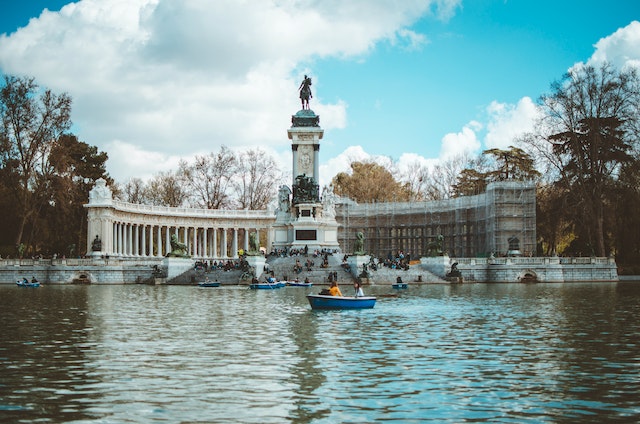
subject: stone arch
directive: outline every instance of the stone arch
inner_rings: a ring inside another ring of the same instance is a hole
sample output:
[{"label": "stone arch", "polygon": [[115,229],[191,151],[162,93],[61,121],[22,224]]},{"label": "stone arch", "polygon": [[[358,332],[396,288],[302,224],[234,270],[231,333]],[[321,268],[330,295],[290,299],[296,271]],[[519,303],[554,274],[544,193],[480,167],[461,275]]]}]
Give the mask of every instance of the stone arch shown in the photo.
[{"label": "stone arch", "polygon": [[528,283],[537,282],[539,281],[538,276],[538,275],[534,270],[530,269],[526,269],[521,271],[518,275],[517,280],[519,282]]},{"label": "stone arch", "polygon": [[71,283],[74,284],[90,284],[94,281],[90,273],[86,271],[82,270],[80,271],[75,271],[72,276],[71,279]]}]

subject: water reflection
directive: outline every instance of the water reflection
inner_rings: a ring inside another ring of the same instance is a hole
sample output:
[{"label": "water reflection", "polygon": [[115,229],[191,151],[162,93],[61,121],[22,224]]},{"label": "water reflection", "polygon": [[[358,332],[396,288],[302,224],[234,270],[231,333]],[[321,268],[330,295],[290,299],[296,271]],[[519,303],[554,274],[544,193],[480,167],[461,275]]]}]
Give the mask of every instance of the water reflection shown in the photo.
[{"label": "water reflection", "polygon": [[[635,322],[640,309],[640,284],[526,285],[474,284],[412,287],[393,298],[381,297],[373,310],[311,312],[305,298],[308,288],[287,288],[275,291],[254,291],[243,288],[217,288],[132,286],[48,287],[32,290],[0,286],[0,317],[4,323],[0,343],[4,368],[0,378],[0,419],[9,422],[141,422],[169,421],[252,422],[447,422],[477,421],[494,422],[574,422],[633,421],[640,417],[637,395],[640,384],[640,330]],[[388,287],[369,287],[368,292],[381,295],[392,292]]]}]

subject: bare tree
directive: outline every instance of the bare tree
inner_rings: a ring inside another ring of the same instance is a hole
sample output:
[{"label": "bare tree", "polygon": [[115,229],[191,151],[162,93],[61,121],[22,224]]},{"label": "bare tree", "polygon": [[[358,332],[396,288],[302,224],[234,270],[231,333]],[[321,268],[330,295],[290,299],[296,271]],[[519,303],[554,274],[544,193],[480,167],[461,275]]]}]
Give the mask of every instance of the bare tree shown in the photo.
[{"label": "bare tree", "polygon": [[231,182],[237,167],[237,159],[234,153],[224,145],[217,153],[213,152],[205,156],[196,156],[195,160],[193,164],[181,163],[179,173],[184,179],[189,191],[192,205],[197,207],[209,209],[223,209],[231,206],[231,200],[230,196]]},{"label": "bare tree", "polygon": [[124,186],[120,194],[122,200],[130,203],[145,204],[149,203],[147,195],[147,189],[146,185],[142,179],[138,178],[131,178]]},{"label": "bare tree", "polygon": [[161,172],[153,177],[149,182],[145,191],[145,195],[150,204],[159,206],[178,207],[184,206],[188,196],[187,190],[185,190],[183,179],[177,173],[171,172]]},{"label": "bare tree", "polygon": [[277,187],[285,182],[285,178],[273,157],[269,156],[261,149],[257,148],[242,153],[239,158],[237,169],[233,184],[239,208],[253,210],[266,209],[268,205],[276,196]]}]

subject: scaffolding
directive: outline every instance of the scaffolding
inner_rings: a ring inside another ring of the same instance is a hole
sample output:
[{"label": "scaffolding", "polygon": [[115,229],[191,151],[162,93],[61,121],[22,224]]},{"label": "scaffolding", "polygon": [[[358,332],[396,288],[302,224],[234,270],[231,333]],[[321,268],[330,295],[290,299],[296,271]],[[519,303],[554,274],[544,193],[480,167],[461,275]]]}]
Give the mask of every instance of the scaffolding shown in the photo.
[{"label": "scaffolding", "polygon": [[485,193],[438,201],[373,203],[359,204],[347,199],[337,204],[336,217],[339,224],[339,238],[343,252],[352,252],[356,232],[361,231],[365,234],[365,250],[376,257],[383,258],[401,251],[415,259],[427,255],[431,244],[435,241],[438,235],[444,236],[442,250],[455,257],[485,257],[491,255],[502,256],[514,251],[513,246],[517,242],[519,255],[533,255],[536,249],[536,231],[535,186],[532,182],[504,181],[489,184]]}]

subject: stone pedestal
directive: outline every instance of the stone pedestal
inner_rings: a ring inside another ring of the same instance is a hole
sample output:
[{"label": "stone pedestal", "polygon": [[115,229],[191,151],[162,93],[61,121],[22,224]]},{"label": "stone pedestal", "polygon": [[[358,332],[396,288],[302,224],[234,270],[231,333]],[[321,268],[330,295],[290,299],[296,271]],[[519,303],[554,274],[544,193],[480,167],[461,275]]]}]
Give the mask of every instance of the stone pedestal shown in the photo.
[{"label": "stone pedestal", "polygon": [[249,265],[255,270],[255,274],[256,278],[260,277],[264,271],[266,260],[263,256],[246,256],[246,259]]},{"label": "stone pedestal", "polygon": [[347,257],[347,262],[350,267],[350,271],[354,278],[360,276],[363,270],[363,265],[368,265],[370,261],[370,255],[352,255]]},{"label": "stone pedestal", "polygon": [[170,257],[165,257],[162,261],[161,267],[166,270],[166,276],[167,282],[180,275],[181,275],[189,270],[194,268],[195,264],[194,260],[190,258]]}]

